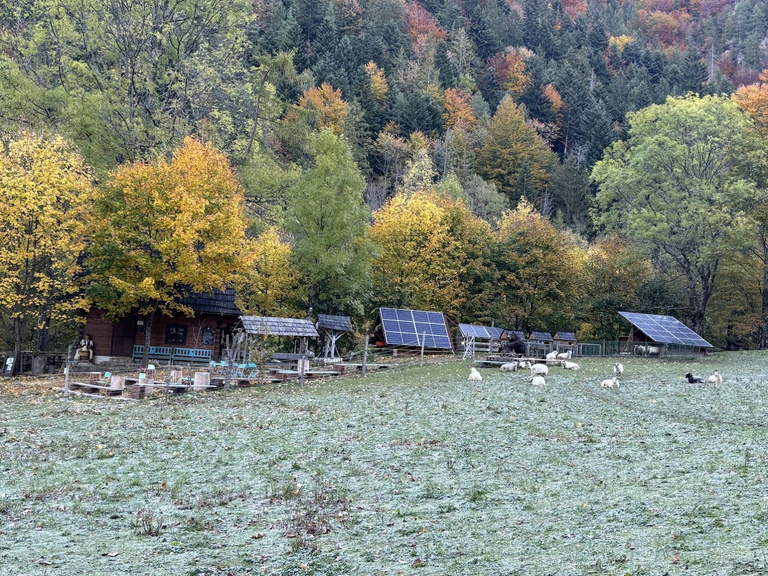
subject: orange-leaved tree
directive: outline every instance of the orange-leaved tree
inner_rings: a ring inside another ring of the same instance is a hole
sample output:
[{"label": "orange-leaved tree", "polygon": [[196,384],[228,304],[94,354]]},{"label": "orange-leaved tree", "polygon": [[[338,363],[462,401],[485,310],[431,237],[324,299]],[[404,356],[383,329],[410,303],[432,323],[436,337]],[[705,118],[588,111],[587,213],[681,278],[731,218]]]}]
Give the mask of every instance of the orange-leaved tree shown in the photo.
[{"label": "orange-leaved tree", "polygon": [[162,158],[153,164],[135,163],[121,167],[103,188],[91,220],[91,255],[87,258],[89,295],[108,317],[118,318],[134,310],[145,317],[145,341],[143,362],[147,362],[153,320],[156,314],[184,313],[192,316],[192,310],[182,304],[180,300],[191,292],[208,292],[231,285],[239,271],[244,268],[249,247],[245,236],[244,199],[243,190],[225,156],[211,146],[188,136],[169,162]]},{"label": "orange-leaved tree", "polygon": [[0,316],[13,327],[14,358],[18,358],[25,333],[32,322],[39,337],[35,348],[46,349],[48,321],[68,316],[84,304],[78,295],[76,277],[80,271],[78,260],[83,248],[83,219],[93,200],[92,176],[81,158],[61,136],[53,135],[21,134],[4,143],[0,156],[0,202],[3,206],[0,228]]}]

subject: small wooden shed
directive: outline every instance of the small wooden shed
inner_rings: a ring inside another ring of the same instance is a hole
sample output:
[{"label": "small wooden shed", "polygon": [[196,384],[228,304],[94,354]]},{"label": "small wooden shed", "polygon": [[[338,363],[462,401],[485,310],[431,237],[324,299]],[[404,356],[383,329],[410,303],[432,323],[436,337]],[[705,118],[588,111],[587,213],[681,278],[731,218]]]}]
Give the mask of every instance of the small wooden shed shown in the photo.
[{"label": "small wooden shed", "polygon": [[576,342],[577,340],[575,334],[571,332],[559,331],[554,334],[553,341],[554,346],[558,351],[563,352],[571,351],[575,350]]},{"label": "small wooden shed", "polygon": [[528,341],[527,349],[529,355],[541,357],[553,350],[553,337],[549,332],[539,331],[532,331],[527,339]]},{"label": "small wooden shed", "polygon": [[336,350],[336,341],[345,334],[352,331],[351,317],[347,316],[339,316],[322,314],[318,314],[318,318],[316,326],[319,334],[323,339],[324,344],[323,349],[323,358],[335,358],[337,353]]}]

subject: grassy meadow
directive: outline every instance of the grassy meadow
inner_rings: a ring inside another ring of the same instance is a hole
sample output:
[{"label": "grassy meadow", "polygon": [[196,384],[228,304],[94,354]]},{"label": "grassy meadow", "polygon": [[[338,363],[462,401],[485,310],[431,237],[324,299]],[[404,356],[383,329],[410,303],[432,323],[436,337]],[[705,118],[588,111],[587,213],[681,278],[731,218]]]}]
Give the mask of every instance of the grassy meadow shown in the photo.
[{"label": "grassy meadow", "polygon": [[[599,381],[611,375],[612,358],[575,359],[582,369],[572,372],[552,367],[545,387],[531,387],[525,374],[482,369],[483,382],[467,381],[470,363],[452,359],[429,365],[328,381],[181,395],[135,402],[71,398],[68,412],[63,412],[61,394],[51,391],[62,379],[34,383],[23,379],[0,383],[0,575],[331,575],[699,575],[768,574],[768,353],[746,352],[672,361],[624,358],[625,374],[619,389],[600,388]],[[681,376],[689,371],[706,378],[716,367],[724,375],[724,384],[689,384]]]}]

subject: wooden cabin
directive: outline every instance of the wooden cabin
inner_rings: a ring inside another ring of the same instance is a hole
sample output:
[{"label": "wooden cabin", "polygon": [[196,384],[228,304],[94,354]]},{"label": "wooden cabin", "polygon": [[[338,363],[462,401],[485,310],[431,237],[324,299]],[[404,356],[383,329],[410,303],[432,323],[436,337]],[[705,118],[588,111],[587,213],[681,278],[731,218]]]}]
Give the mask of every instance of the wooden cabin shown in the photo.
[{"label": "wooden cabin", "polygon": [[[215,291],[211,294],[191,294],[179,301],[193,310],[194,314],[191,318],[181,314],[170,316],[156,314],[153,323],[151,339],[150,358],[161,362],[192,363],[203,363],[220,359],[224,336],[237,322],[242,313],[235,304],[235,293],[232,289],[225,291]],[[115,360],[141,360],[145,338],[145,319],[135,311],[116,321],[107,320],[99,309],[93,308],[87,314],[85,325],[81,328],[81,337],[89,333],[93,341],[93,363]]]}]

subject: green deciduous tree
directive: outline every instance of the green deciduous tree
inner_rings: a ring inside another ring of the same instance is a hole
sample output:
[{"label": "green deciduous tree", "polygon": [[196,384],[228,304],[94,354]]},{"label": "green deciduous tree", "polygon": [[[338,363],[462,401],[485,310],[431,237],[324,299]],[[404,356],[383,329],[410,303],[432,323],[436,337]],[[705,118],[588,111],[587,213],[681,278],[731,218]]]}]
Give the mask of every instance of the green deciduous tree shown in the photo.
[{"label": "green deciduous tree", "polygon": [[342,137],[336,135],[328,128],[310,136],[309,153],[313,159],[312,165],[287,193],[288,203],[284,228],[293,236],[292,257],[293,265],[301,276],[299,291],[306,304],[317,312],[361,314],[368,289],[370,261],[373,246],[367,237],[368,210],[363,200],[364,180],[354,161],[350,147]]},{"label": "green deciduous tree", "polygon": [[156,313],[193,313],[179,301],[191,292],[207,292],[232,286],[237,272],[244,269],[247,246],[245,239],[244,198],[242,189],[224,155],[192,138],[187,138],[169,162],[161,159],[151,165],[139,162],[121,167],[106,184],[97,202],[90,222],[91,236],[91,253],[86,262],[89,271],[88,292],[95,304],[115,319],[135,310],[146,317],[144,359],[146,365],[151,338],[152,323]]},{"label": "green deciduous tree", "polygon": [[663,104],[650,106],[630,116],[630,140],[616,143],[606,150],[605,158],[594,166],[592,176],[599,186],[598,201],[602,213],[597,218],[598,223],[612,229],[623,231],[631,239],[641,242],[656,256],[659,267],[671,275],[680,275],[684,278],[688,297],[688,315],[694,330],[700,334],[721,262],[734,250],[745,245],[748,220],[744,211],[748,199],[755,194],[756,186],[744,170],[756,148],[749,131],[750,121],[727,97],[690,97],[670,98]]},{"label": "green deciduous tree", "polygon": [[495,290],[496,317],[504,320],[508,326],[527,331],[557,325],[560,330],[573,323],[577,292],[583,268],[583,256],[569,235],[559,232],[548,219],[535,211],[531,203],[523,199],[514,211],[507,212],[502,219],[496,232],[492,258],[498,274]]},{"label": "green deciduous tree", "polygon": [[14,344],[14,357],[18,357],[26,330],[31,325],[38,334],[36,348],[45,349],[48,321],[69,315],[84,304],[77,294],[76,275],[81,271],[77,261],[84,247],[83,235],[85,215],[93,199],[92,176],[80,157],[63,138],[57,135],[40,136],[22,132],[15,138],[5,142],[0,157],[0,202],[3,207],[0,221],[0,319],[11,324]]}]

